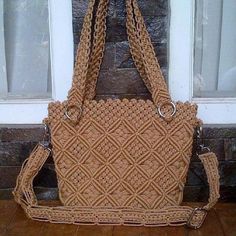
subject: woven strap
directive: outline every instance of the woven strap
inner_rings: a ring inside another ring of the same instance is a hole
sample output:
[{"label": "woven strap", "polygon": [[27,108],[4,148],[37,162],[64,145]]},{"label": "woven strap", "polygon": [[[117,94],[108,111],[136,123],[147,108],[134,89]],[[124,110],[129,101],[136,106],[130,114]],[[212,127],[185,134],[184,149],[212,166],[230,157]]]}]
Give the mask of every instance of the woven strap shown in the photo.
[{"label": "woven strap", "polygon": [[[92,48],[90,66],[87,78],[86,88],[85,95],[85,99],[90,100],[94,98],[95,94],[96,83],[98,78],[100,68],[102,61],[105,46],[106,28],[106,17],[105,17],[107,9],[108,2],[109,1],[105,0],[105,4],[100,1],[96,17],[96,21],[94,29],[94,42]],[[139,36],[135,18],[133,5],[138,9],[137,2],[132,3],[131,1],[126,1],[127,17],[126,25],[127,27],[127,31],[130,47],[132,57],[141,77],[145,83],[150,92],[152,93],[152,88],[149,81],[145,68],[146,65],[143,62],[144,59],[141,53],[142,52],[141,43],[143,43],[138,41]],[[159,79],[155,81],[157,84],[156,89],[164,87],[166,92],[167,91],[165,82],[159,64],[155,55],[154,49],[147,31],[144,24],[144,29],[143,33],[148,40],[144,43],[151,49],[149,52],[155,62],[156,68],[155,66],[156,75],[155,77]],[[168,92],[165,96],[169,98]],[[139,11],[139,17],[141,14]]]},{"label": "woven strap", "polygon": [[[95,4],[94,0],[90,0],[88,10],[85,17],[76,59],[72,86],[68,96],[69,104],[83,104],[84,99],[92,99],[95,95],[95,88],[104,52],[106,31],[106,21],[108,0],[100,0],[96,14],[95,24],[93,37],[92,41],[92,26]],[[157,59],[148,33],[142,16],[138,7],[136,0],[126,0],[127,12],[127,32],[133,58],[143,80],[152,94],[153,100],[156,105],[166,101],[170,101],[170,98],[166,84]]]},{"label": "woven strap", "polygon": [[[207,175],[208,181],[210,188],[209,203],[203,207],[194,209],[188,206],[174,206],[159,210],[136,210],[138,211],[127,209],[123,210],[119,209],[94,209],[90,208],[61,206],[53,207],[39,205],[33,190],[33,180],[43,166],[50,154],[50,150],[39,144],[24,163],[17,179],[17,184],[13,192],[15,199],[23,208],[29,217],[35,220],[44,221],[54,223],[85,224],[105,224],[107,219],[104,219],[104,215],[112,216],[112,217],[120,219],[120,222],[116,222],[113,224],[126,225],[137,223],[138,225],[151,226],[159,226],[168,225],[172,226],[183,225],[187,225],[194,228],[199,228],[205,219],[206,213],[209,209],[215,205],[219,197],[219,185],[218,162],[215,154],[211,152],[201,155],[200,157]],[[122,212],[128,213],[128,217],[135,215],[132,218],[137,220],[137,222],[129,222],[130,217],[126,219],[119,217]],[[141,223],[143,219],[150,217],[152,224]]]}]

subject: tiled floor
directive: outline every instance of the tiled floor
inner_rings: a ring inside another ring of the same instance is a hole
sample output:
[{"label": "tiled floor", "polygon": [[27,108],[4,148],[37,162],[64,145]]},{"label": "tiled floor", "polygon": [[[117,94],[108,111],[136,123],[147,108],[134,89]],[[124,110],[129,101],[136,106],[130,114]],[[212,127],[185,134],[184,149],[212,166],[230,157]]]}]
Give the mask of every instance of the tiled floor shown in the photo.
[{"label": "tiled floor", "polygon": [[119,236],[190,236],[236,236],[236,204],[218,204],[209,214],[202,228],[197,230],[191,230],[184,227],[161,227],[149,228],[141,227],[97,226],[86,226],[64,225],[36,222],[26,218],[23,210],[12,201],[0,201],[0,236],[7,236],[5,235],[14,236],[52,236],[71,236],[75,235],[80,236],[112,236],[110,235]]}]

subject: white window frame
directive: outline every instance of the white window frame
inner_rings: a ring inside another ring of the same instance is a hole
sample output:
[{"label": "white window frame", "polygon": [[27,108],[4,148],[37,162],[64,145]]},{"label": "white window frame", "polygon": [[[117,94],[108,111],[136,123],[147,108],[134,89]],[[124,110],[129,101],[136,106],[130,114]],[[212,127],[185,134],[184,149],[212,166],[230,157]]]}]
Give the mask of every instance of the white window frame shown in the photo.
[{"label": "white window frame", "polygon": [[72,17],[72,1],[68,0],[48,0],[49,10],[49,20],[50,42],[51,60],[52,82],[52,99],[32,99],[0,100],[0,124],[37,124],[42,123],[42,121],[47,115],[47,109],[48,103],[57,100],[61,101],[65,100],[69,89],[70,89],[73,71],[74,51]]},{"label": "white window frame", "polygon": [[169,56],[169,88],[173,100],[178,101],[190,101],[198,104],[198,116],[202,119],[205,124],[231,124],[236,123],[236,98],[193,98],[193,67],[194,33],[194,18],[195,0],[170,0],[170,33]]}]

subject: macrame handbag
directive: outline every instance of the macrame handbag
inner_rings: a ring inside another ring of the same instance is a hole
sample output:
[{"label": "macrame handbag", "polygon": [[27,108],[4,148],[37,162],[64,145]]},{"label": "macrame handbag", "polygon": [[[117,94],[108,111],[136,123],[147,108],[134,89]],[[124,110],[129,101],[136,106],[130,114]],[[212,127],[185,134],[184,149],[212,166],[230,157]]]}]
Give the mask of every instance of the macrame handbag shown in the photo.
[{"label": "macrame handbag", "polygon": [[[67,102],[50,102],[48,109],[49,113],[44,122],[50,129],[51,144],[39,143],[23,166],[17,180],[17,184],[13,193],[17,202],[22,206],[28,216],[35,220],[55,223],[86,224],[134,225],[143,226],[187,225],[194,228],[199,228],[202,224],[207,212],[217,201],[219,197],[219,183],[218,164],[216,156],[201,144],[201,152],[199,156],[205,169],[210,187],[208,204],[200,208],[192,208],[188,206],[181,206],[185,182],[191,156],[194,130],[201,125],[201,121],[196,118],[197,108],[195,104],[176,102],[172,102],[155,54],[136,0],[126,0],[127,18],[127,31],[131,52],[136,66],[147,87],[152,95],[152,101],[136,100],[94,100],[96,84],[104,52],[107,10],[109,0],[100,0],[96,8],[94,0],[89,0],[88,10],[84,20],[74,73],[72,87],[69,93]],[[39,206],[33,190],[33,180],[51,153],[53,157],[58,180],[59,194],[62,206]]]}]

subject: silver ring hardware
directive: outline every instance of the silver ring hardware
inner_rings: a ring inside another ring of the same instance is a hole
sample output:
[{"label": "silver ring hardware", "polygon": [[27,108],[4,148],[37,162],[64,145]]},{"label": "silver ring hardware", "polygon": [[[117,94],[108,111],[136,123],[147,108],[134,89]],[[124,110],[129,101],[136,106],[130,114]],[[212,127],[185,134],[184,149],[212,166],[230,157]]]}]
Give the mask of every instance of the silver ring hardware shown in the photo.
[{"label": "silver ring hardware", "polygon": [[[73,124],[77,124],[78,123],[80,118],[82,114],[82,110],[81,106],[73,104],[74,105],[68,105],[65,110],[64,114],[66,118],[72,122]],[[76,108],[79,112],[79,113],[76,118],[76,119],[71,118],[70,114],[69,116],[69,110],[72,108]]]},{"label": "silver ring hardware", "polygon": [[[163,102],[158,108],[158,112],[161,118],[162,117],[164,120],[169,121],[170,121],[176,113],[177,111],[176,105],[172,102],[166,101],[167,102]],[[172,114],[171,112],[170,116],[165,116],[162,111],[163,106],[164,106],[166,105],[170,105],[172,108]]]}]

